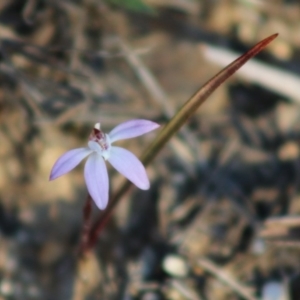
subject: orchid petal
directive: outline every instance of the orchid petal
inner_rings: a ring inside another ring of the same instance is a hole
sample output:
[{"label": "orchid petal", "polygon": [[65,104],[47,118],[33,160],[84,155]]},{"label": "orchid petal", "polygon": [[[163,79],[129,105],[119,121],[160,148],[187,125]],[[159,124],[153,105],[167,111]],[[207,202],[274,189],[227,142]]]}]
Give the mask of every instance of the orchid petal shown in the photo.
[{"label": "orchid petal", "polygon": [[111,149],[111,154],[108,160],[117,171],[118,171],[134,184],[141,189],[145,190],[149,189],[150,185],[148,177],[145,169],[143,165],[135,155],[129,151],[123,148],[112,146]]},{"label": "orchid petal", "polygon": [[154,122],[148,120],[138,119],[134,119],[136,120],[132,120],[124,122],[115,127],[108,135],[111,143],[118,140],[131,138],[139,136],[151,131],[159,127],[160,125]]},{"label": "orchid petal", "polygon": [[94,151],[88,159],[85,165],[84,174],[87,187],[89,193],[99,209],[105,209],[107,205],[108,201],[109,183],[108,178],[108,174],[104,160],[100,155],[95,152]]},{"label": "orchid petal", "polygon": [[50,174],[50,179],[48,180],[53,180],[67,173],[73,169],[87,156],[93,151],[88,148],[78,148],[69,151],[64,154],[58,159],[54,165]]}]

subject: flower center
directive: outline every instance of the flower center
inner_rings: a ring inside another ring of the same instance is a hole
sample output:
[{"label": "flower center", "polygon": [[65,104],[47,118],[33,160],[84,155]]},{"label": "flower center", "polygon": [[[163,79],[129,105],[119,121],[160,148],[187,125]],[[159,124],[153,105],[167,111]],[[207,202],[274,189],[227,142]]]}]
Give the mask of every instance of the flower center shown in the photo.
[{"label": "flower center", "polygon": [[108,159],[110,155],[110,151],[111,145],[109,140],[109,136],[101,131],[100,128],[100,123],[96,123],[89,137],[89,141],[93,141],[97,143],[100,147],[101,154],[106,161]]}]

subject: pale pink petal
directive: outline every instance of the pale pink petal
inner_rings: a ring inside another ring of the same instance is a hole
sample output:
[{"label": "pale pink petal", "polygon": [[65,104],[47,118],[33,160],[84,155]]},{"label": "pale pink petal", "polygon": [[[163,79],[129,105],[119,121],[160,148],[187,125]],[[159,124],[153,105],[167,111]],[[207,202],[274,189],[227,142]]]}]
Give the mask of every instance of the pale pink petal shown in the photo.
[{"label": "pale pink petal", "polygon": [[143,165],[135,155],[129,151],[123,148],[113,146],[111,149],[111,154],[108,160],[117,171],[118,171],[134,184],[141,189],[145,190],[149,189],[150,185],[146,171]]},{"label": "pale pink petal", "polygon": [[88,191],[90,195],[96,204],[99,209],[105,209],[107,205],[108,201],[109,183],[108,179],[108,175],[105,163],[103,158],[95,152],[90,155],[87,161],[85,166],[84,173],[86,183]]},{"label": "pale pink petal", "polygon": [[160,125],[154,122],[148,120],[138,119],[134,119],[136,120],[132,120],[124,122],[115,127],[108,135],[109,135],[110,141],[112,143],[118,140],[131,138],[139,136],[151,131],[159,127]]},{"label": "pale pink petal", "polygon": [[50,176],[50,180],[53,180],[65,174],[70,171],[74,168],[87,156],[93,151],[88,148],[78,148],[69,151],[64,154],[57,160],[52,169]]}]

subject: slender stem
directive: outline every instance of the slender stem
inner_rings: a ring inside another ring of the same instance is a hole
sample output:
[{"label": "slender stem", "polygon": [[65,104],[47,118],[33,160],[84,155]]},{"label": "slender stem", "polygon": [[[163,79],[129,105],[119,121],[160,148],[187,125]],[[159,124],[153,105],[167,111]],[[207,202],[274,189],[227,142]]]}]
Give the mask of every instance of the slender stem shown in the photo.
[{"label": "slender stem", "polygon": [[81,238],[79,250],[80,255],[81,254],[85,253],[88,248],[89,234],[90,229],[91,231],[91,221],[92,203],[92,199],[90,195],[88,193],[83,209],[83,222]]},{"label": "slender stem", "polygon": [[220,85],[240,68],[251,58],[257,54],[269,44],[273,40],[278,36],[278,34],[274,34],[258,43],[252,48],[218,73],[206,83],[183,105],[172,119],[168,123],[159,134],[142,157],[142,160],[145,165],[152,161],[159,151],[180,128],[188,119],[192,115],[194,114],[199,107]]},{"label": "slender stem", "polygon": [[[176,114],[160,132],[156,138],[148,148],[141,159],[145,166],[150,163],[157,154],[170,139],[184,124],[190,116],[194,114],[201,104],[227,79],[246,63],[251,58],[257,54],[267,46],[272,41],[278,36],[278,34],[274,34],[261,41],[248,51],[218,73],[205,84],[182,106]],[[109,219],[114,208],[120,200],[122,195],[128,190],[131,185],[127,180],[119,188],[111,200],[109,206],[101,215],[92,228],[89,235],[89,240],[87,245],[88,249],[92,248],[96,242],[99,234]]]}]

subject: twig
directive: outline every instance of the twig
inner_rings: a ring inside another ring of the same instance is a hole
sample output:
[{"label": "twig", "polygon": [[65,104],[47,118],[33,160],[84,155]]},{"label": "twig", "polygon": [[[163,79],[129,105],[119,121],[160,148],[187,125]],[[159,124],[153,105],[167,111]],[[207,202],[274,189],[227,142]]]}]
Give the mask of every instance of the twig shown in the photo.
[{"label": "twig", "polygon": [[300,216],[290,215],[288,216],[272,217],[267,219],[265,222],[265,226],[271,227],[272,226],[279,228],[278,227],[278,226],[289,227],[299,227],[300,225]]},{"label": "twig", "polygon": [[119,45],[122,52],[124,52],[126,60],[136,73],[139,78],[155,101],[163,107],[164,114],[169,118],[170,118],[174,115],[176,111],[174,105],[168,99],[167,95],[154,77],[149,70],[135,53],[123,40],[119,40]]},{"label": "twig", "polygon": [[209,260],[205,258],[202,258],[197,260],[197,265],[204,269],[215,276],[216,277],[228,286],[238,294],[245,299],[250,300],[258,300],[249,290],[249,288],[248,288],[234,278],[227,272],[223,270],[218,266]]},{"label": "twig", "polygon": [[173,287],[179,292],[181,293],[184,298],[184,299],[191,300],[202,300],[202,297],[194,292],[193,290],[181,281],[177,279],[173,279],[170,281]]},{"label": "twig", "polygon": [[27,96],[26,98],[28,102],[28,104],[31,108],[35,115],[37,117],[42,119],[44,117],[42,112],[37,104],[41,102],[43,98],[41,94],[28,83],[27,83],[26,79],[22,76],[20,72],[15,69],[10,63],[5,63],[0,66],[0,72],[3,72],[11,76],[16,77],[20,86]]},{"label": "twig", "polygon": [[25,4],[22,12],[22,16],[24,20],[27,24],[33,24],[33,20],[32,19],[35,12],[35,10],[37,6],[37,0],[27,0],[26,4]]},{"label": "twig", "polygon": [[[246,64],[239,72],[238,75],[267,88],[271,90],[279,93],[295,101],[300,103],[300,95],[299,91],[300,81],[300,77],[295,74],[271,66],[265,63],[260,62],[257,60],[253,59]],[[206,44],[200,46],[206,59],[221,66],[226,66],[229,62],[233,60],[241,54],[239,54],[234,52],[223,48],[219,48]]]},{"label": "twig", "polygon": [[[136,54],[124,41],[120,40],[119,42],[121,50],[125,54],[125,58],[129,64],[133,69],[136,73],[138,77],[146,88],[153,99],[161,106],[166,117],[170,119],[176,113],[176,109],[172,102],[167,95],[153,75],[150,71]],[[175,136],[176,141],[171,144],[172,148],[176,155],[182,163],[189,175],[193,177],[194,172],[191,166],[187,164],[187,161],[193,162],[193,161],[197,160],[199,161],[198,145],[195,144],[196,139],[187,128],[182,128],[181,131],[184,138],[188,140],[189,147]],[[178,143],[184,149],[184,153],[188,153],[183,160],[182,158],[182,151],[178,151]],[[194,154],[190,151],[192,145],[195,150]],[[193,158],[188,160],[186,158],[186,157]]]},{"label": "twig", "polygon": [[85,250],[87,246],[89,236],[89,232],[91,227],[91,221],[92,203],[92,199],[90,195],[88,193],[83,209],[83,221],[82,232],[81,241],[79,249],[79,253],[81,254],[85,254],[86,252]]}]

